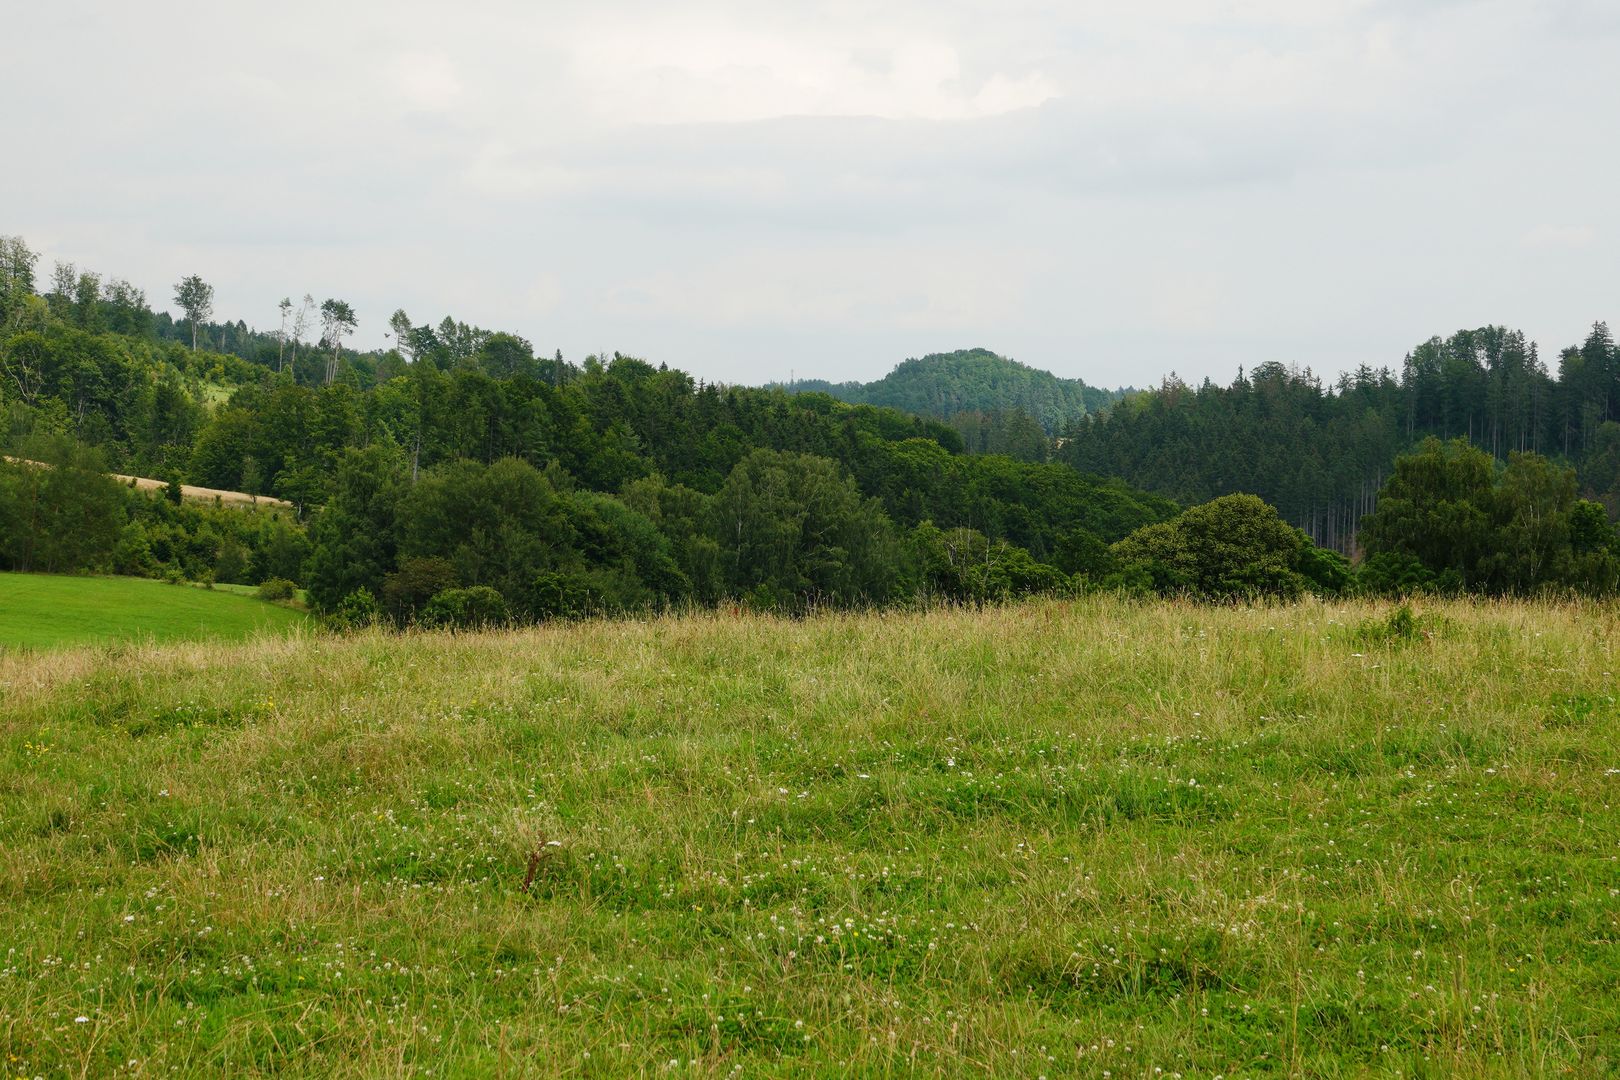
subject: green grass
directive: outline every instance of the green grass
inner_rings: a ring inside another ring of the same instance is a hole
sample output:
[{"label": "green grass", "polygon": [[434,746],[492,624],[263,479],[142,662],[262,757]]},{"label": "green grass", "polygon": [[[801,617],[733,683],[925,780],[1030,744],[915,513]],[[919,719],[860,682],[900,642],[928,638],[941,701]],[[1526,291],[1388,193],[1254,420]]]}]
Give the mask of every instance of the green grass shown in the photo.
[{"label": "green grass", "polygon": [[[248,596],[253,596],[257,594],[258,587],[254,585],[217,583],[211,586],[213,591],[223,592],[235,595]],[[201,584],[193,587],[204,588]]]},{"label": "green grass", "polygon": [[196,385],[198,397],[207,408],[211,410],[225,404],[239,387],[232,385],[227,385],[205,381],[199,381]]},{"label": "green grass", "polygon": [[296,611],[225,591],[177,587],[146,579],[13,574],[0,574],[0,649],[14,647],[33,649],[123,641],[164,641],[247,638],[256,634],[282,632],[307,623],[307,617]]},{"label": "green grass", "polygon": [[473,635],[318,637],[68,651],[0,659],[0,1058],[7,1075],[579,1076],[1428,1077],[1602,1077],[1620,1070],[1620,717],[1613,676],[1620,622],[1613,607],[1467,603],[1424,605],[1409,635],[1375,605],[1218,609],[1092,599],[994,610],[788,620],[714,615]]},{"label": "green grass", "polygon": [[[253,585],[216,583],[207,587],[214,591],[223,592],[241,596],[258,597],[259,586]],[[296,589],[295,596],[297,603],[308,606],[308,595],[306,590]],[[205,586],[198,585],[198,589]]]}]

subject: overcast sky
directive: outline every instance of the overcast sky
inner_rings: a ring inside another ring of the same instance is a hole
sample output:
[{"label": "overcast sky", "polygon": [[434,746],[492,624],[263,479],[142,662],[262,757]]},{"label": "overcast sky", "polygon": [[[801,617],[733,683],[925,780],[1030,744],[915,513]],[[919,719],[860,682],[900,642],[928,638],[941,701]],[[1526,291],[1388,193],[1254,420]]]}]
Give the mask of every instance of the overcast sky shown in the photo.
[{"label": "overcast sky", "polygon": [[1612,0],[996,0],[505,3],[104,3],[0,1],[7,42],[0,74],[8,160],[0,172],[0,227],[54,258],[132,280],[162,309],[178,277],[197,272],[216,285],[218,313],[273,329],[282,295],[347,298],[358,309],[361,345],[378,344],[396,306],[421,323],[447,315],[524,335],[542,352],[623,351],[721,381],[878,377],[906,356],[979,345],[1093,384],[1153,384],[1165,371],[1228,380],[1238,365],[1278,359],[1330,373],[1361,363],[1394,365],[1422,338],[1493,322],[1524,328],[1549,354],[1620,310],[1620,4]]}]

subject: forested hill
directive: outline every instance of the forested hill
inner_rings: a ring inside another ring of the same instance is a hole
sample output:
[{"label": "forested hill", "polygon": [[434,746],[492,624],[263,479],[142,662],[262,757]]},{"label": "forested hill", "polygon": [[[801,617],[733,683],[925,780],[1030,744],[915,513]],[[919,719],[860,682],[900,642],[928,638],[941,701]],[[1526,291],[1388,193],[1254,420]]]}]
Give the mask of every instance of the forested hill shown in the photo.
[{"label": "forested hill", "polygon": [[1122,392],[1097,389],[1078,379],[1064,379],[980,348],[907,359],[882,379],[868,383],[850,382],[835,384],[819,380],[797,380],[789,388],[799,392],[822,392],[852,403],[885,406],[916,414],[950,421],[964,414],[987,415],[1020,411],[1036,421],[1047,434],[1056,434],[1075,419],[1100,411],[1119,398]]},{"label": "forested hill", "polygon": [[1620,354],[1606,325],[1597,323],[1581,344],[1563,348],[1551,370],[1523,333],[1496,326],[1429,339],[1406,356],[1399,370],[1362,368],[1326,385],[1312,373],[1264,363],[1224,386],[1207,381],[1193,388],[1172,377],[1156,390],[1133,395],[1106,413],[1069,425],[1056,453],[1058,459],[1191,504],[1234,491],[1256,493],[1323,544],[1351,550],[1360,517],[1369,512],[1397,457],[1427,436],[1463,437],[1502,460],[1517,451],[1538,452],[1575,467],[1580,493],[1620,511]]}]

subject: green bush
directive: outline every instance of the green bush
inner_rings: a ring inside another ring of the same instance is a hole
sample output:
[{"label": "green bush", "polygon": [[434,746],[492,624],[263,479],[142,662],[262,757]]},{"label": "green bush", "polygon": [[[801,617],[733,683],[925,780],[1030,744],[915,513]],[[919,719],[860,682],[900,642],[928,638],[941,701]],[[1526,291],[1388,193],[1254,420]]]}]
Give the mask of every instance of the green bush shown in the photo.
[{"label": "green bush", "polygon": [[1438,591],[1438,579],[1416,556],[1395,551],[1382,551],[1369,556],[1356,570],[1356,583],[1359,590],[1367,594],[1386,596],[1404,596]]},{"label": "green bush", "polygon": [[340,629],[357,629],[373,625],[377,622],[380,614],[379,606],[374,596],[369,589],[362,587],[347,594],[330,617],[331,624]]},{"label": "green bush", "polygon": [[384,577],[382,598],[384,607],[389,617],[399,625],[406,625],[415,620],[419,612],[433,597],[446,590],[457,586],[459,581],[455,567],[448,560],[432,557],[405,557],[400,560],[399,568]]},{"label": "green bush", "polygon": [[908,540],[927,595],[956,602],[978,604],[1001,602],[1034,595],[1067,593],[1073,588],[1071,577],[1059,568],[1036,561],[1023,549],[965,527],[942,531],[926,520],[913,530]]},{"label": "green bush", "polygon": [[263,582],[258,586],[257,593],[258,598],[262,600],[277,602],[291,601],[296,595],[296,585],[291,581],[284,578],[273,578]]},{"label": "green bush", "polygon": [[434,596],[421,611],[417,621],[424,627],[444,629],[479,629],[503,625],[510,622],[510,612],[505,600],[498,591],[488,586],[474,586],[467,588],[445,589]]},{"label": "green bush", "polygon": [[[1254,599],[1264,597],[1294,599],[1304,592],[1309,582],[1300,571],[1301,555],[1310,543],[1303,533],[1284,522],[1273,508],[1255,496],[1242,494],[1222,497],[1187,510],[1175,518],[1139,529],[1114,545],[1111,552],[1118,562],[1117,580],[1139,582],[1146,578],[1157,593],[1182,593],[1208,600]],[[1332,575],[1331,563],[1311,566],[1316,572]]]},{"label": "green bush", "polygon": [[1431,641],[1445,626],[1444,620],[1440,616],[1429,614],[1417,615],[1410,605],[1402,603],[1382,619],[1368,619],[1355,629],[1354,640],[1364,646],[1393,646],[1419,641]]},{"label": "green bush", "polygon": [[543,571],[538,573],[520,601],[531,617],[536,619],[569,618],[585,615],[601,609],[601,598],[593,593],[588,583],[581,575]]},{"label": "green bush", "polygon": [[1357,580],[1348,560],[1339,552],[1329,549],[1317,547],[1301,532],[1301,547],[1296,567],[1309,583],[1313,591],[1325,596],[1337,596],[1349,590]]}]

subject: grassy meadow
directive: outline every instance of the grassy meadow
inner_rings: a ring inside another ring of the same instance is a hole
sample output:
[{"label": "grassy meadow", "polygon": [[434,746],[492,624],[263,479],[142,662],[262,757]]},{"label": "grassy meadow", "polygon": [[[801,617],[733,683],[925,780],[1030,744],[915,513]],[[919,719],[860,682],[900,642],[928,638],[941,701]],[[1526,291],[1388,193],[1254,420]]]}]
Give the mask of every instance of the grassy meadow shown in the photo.
[{"label": "grassy meadow", "polygon": [[308,623],[307,615],[293,609],[257,600],[246,587],[221,586],[211,590],[170,586],[154,580],[136,578],[0,573],[0,647],[36,649],[126,641],[166,642],[182,640],[243,639],[262,633],[284,632]]},{"label": "grassy meadow", "polygon": [[0,658],[0,1076],[586,1076],[1415,1077],[1599,1077],[1620,1071],[1620,733],[1614,681],[1620,610],[1600,605],[1433,603],[1408,622],[1383,604],[1212,608],[1097,598],[995,609],[786,620],[718,615],[564,625],[481,635],[295,635],[236,644],[123,645]]}]

